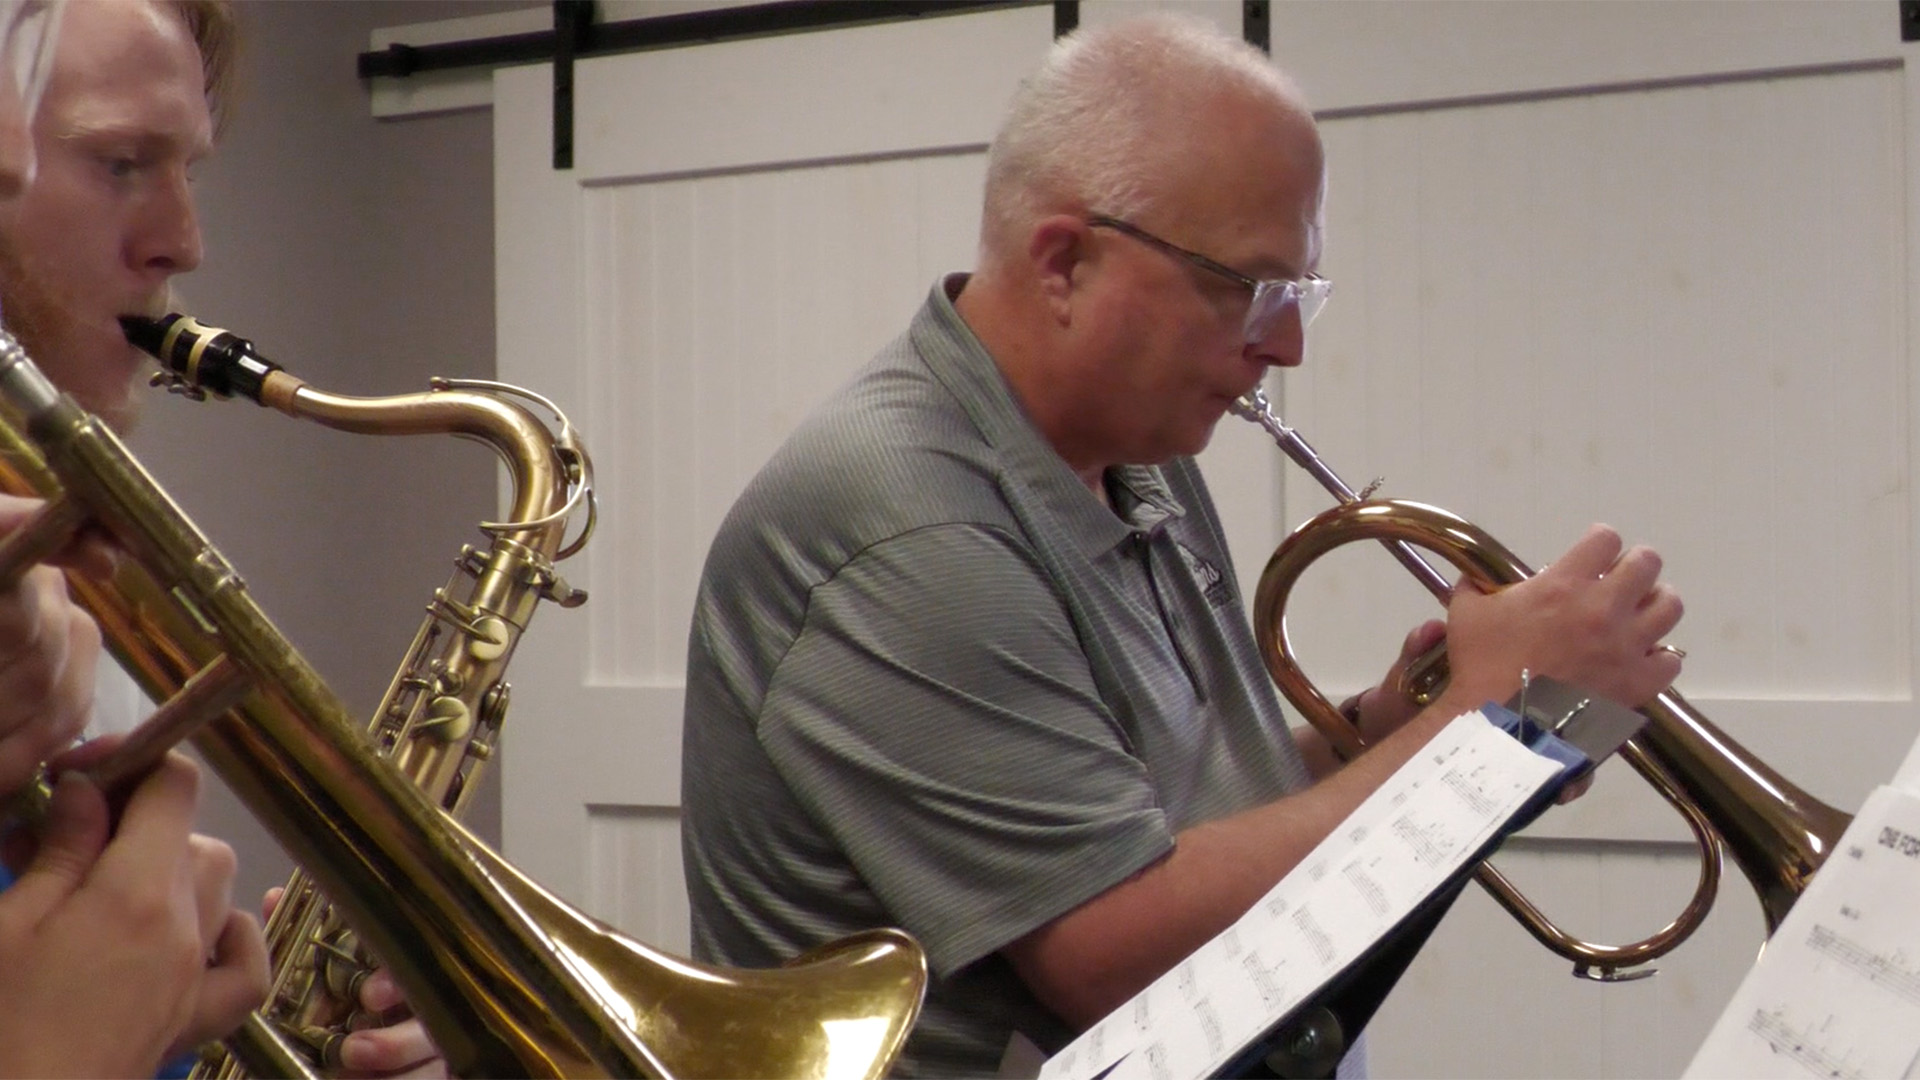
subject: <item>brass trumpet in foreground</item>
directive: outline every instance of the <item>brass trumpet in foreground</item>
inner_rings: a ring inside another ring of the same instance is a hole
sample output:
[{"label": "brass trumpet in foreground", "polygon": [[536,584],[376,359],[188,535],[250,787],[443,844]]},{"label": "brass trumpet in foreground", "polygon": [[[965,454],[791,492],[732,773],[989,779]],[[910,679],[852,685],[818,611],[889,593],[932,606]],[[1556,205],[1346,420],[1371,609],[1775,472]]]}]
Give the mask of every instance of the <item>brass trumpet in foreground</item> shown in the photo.
[{"label": "brass trumpet in foreground", "polygon": [[[158,730],[194,730],[195,746],[318,885],[361,939],[387,964],[458,1075],[877,1076],[885,1072],[915,1018],[925,981],[924,957],[913,940],[896,931],[877,931],[830,944],[778,970],[730,972],[665,956],[572,908],[528,879],[458,825],[362,733],[334,695],[255,605],[239,577],[99,420],[56,392],[9,335],[0,338],[0,489],[48,498],[46,510],[0,545],[0,575],[63,545],[80,527],[104,527],[127,554],[110,585],[72,578],[75,594],[97,619],[116,656],[162,707],[128,745],[150,754]],[[316,393],[220,332],[193,330],[178,373],[197,385],[242,390],[291,413],[330,422],[328,409],[346,409],[353,430],[399,433],[539,428],[517,404],[445,389],[392,399],[345,399]],[[247,1032],[263,1054],[249,1069],[307,1072],[288,1032],[257,1016]],[[539,529],[552,492],[519,492],[503,538]],[[504,448],[520,490],[546,483]],[[564,460],[552,475],[572,481]]]},{"label": "brass trumpet in foreground", "polygon": [[[1775,929],[1839,839],[1851,818],[1799,789],[1728,737],[1670,688],[1641,710],[1651,721],[1620,753],[1685,816],[1701,849],[1701,872],[1694,896],[1674,922],[1640,942],[1619,946],[1587,944],[1557,927],[1488,863],[1475,871],[1480,883],[1544,945],[1575,963],[1575,975],[1609,982],[1653,974],[1640,966],[1668,952],[1690,936],[1710,910],[1719,878],[1722,846],[1730,850],[1758,895],[1769,933]],[[1276,685],[1344,757],[1365,749],[1358,732],[1301,671],[1288,641],[1284,609],[1292,585],[1313,561],[1334,548],[1359,540],[1379,540],[1444,603],[1452,586],[1412,548],[1416,545],[1440,554],[1480,587],[1488,590],[1527,579],[1533,572],[1495,539],[1471,523],[1438,508],[1410,502],[1367,499],[1347,486],[1294,430],[1274,416],[1258,388],[1235,403],[1234,413],[1266,429],[1283,451],[1334,495],[1340,504],[1301,526],[1276,549],[1258,583],[1253,618],[1261,652]],[[1444,678],[1443,657],[1416,675],[1415,698],[1430,697]]]}]

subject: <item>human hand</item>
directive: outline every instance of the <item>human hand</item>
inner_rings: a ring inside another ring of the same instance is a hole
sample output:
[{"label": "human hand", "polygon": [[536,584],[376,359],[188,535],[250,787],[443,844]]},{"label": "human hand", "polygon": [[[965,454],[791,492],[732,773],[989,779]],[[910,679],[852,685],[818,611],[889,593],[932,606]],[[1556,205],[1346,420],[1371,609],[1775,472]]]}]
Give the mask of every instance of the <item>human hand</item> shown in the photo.
[{"label": "human hand", "polygon": [[190,835],[198,794],[198,771],[186,758],[172,754],[131,793],[111,841],[108,799],[77,770],[61,773],[37,849],[15,886],[0,896],[0,992],[0,1075],[151,1076],[160,1061],[210,1013],[231,1013],[224,1003],[247,995],[256,1004],[265,991],[265,963],[256,928],[251,937],[222,917],[214,933],[202,925],[231,882],[232,859]]},{"label": "human hand", "polygon": [[[0,793],[16,791],[31,779],[38,765],[72,743],[86,725],[92,706],[95,670],[101,650],[100,634],[92,619],[71,600],[62,572],[49,564],[34,567],[0,593]],[[91,540],[75,545],[55,561],[94,574],[111,573],[112,559],[103,543]],[[43,505],[37,500],[0,495],[0,534],[13,532]]]},{"label": "human hand", "polygon": [[433,1043],[422,1021],[413,1016],[398,986],[387,969],[378,967],[360,986],[359,1003],[363,1015],[372,1018],[367,1026],[351,1032],[341,1046],[341,1061],[353,1077],[424,1077],[443,1078],[451,1075],[438,1047]]},{"label": "human hand", "polygon": [[1446,638],[1447,626],[1443,620],[1431,619],[1413,628],[1404,639],[1399,655],[1390,666],[1380,684],[1362,691],[1341,708],[1352,718],[1365,741],[1370,745],[1391,734],[1420,712],[1422,706],[1409,697],[1404,688],[1408,669],[1417,659],[1443,642]]},{"label": "human hand", "polygon": [[[267,956],[259,922],[233,907],[231,894],[238,863],[232,848],[222,841],[196,833],[186,837],[185,870],[196,919],[204,966],[188,1017],[163,1060],[171,1060],[231,1031],[264,1001],[268,987]],[[49,765],[58,773],[85,771],[110,757],[126,739],[122,734],[96,739],[56,757]],[[162,768],[186,767],[197,780],[197,768],[179,754],[169,754]],[[120,824],[120,836],[130,827],[134,804],[130,798]],[[134,797],[147,785],[143,780]]]},{"label": "human hand", "polygon": [[1660,640],[1678,624],[1684,609],[1676,591],[1658,580],[1663,562],[1652,549],[1638,546],[1625,550],[1616,531],[1596,524],[1558,560],[1525,582],[1486,595],[1467,585],[1457,588],[1449,612],[1449,649],[1452,678],[1447,695],[1472,707],[1487,700],[1504,701],[1519,688],[1521,672],[1550,676],[1633,708],[1642,705],[1677,679],[1681,665],[1677,652],[1660,648]]},{"label": "human hand", "polygon": [[203,942],[207,942],[206,963],[191,1016],[163,1061],[190,1053],[204,1043],[228,1035],[264,1003],[270,986],[267,954],[260,924],[251,916],[231,906],[231,887],[237,867],[234,852],[226,843],[198,834],[190,837],[197,910]]},{"label": "human hand", "polygon": [[[345,1077],[448,1077],[450,1073],[439,1049],[432,1041],[422,1021],[414,1017],[393,977],[385,967],[376,966],[357,982],[348,1033],[338,1046],[340,1071],[328,1074]],[[285,891],[278,887],[268,890],[262,905],[262,920],[270,919]]]}]

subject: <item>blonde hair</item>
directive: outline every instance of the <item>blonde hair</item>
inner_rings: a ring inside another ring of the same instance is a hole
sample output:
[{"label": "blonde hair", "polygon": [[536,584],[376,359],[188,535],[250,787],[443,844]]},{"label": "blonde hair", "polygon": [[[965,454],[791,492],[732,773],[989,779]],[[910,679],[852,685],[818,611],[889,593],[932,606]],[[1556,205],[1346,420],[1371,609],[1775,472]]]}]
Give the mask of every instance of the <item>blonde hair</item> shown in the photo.
[{"label": "blonde hair", "polygon": [[165,0],[181,17],[191,35],[200,54],[204,76],[204,90],[216,134],[224,128],[233,93],[239,37],[232,0]]}]

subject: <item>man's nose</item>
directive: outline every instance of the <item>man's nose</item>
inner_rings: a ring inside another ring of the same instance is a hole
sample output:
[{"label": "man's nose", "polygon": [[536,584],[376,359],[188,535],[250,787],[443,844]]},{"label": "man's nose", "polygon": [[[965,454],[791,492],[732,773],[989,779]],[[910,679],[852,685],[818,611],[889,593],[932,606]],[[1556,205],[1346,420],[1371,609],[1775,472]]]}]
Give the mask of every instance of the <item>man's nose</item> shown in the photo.
[{"label": "man's nose", "polygon": [[189,182],[183,170],[167,179],[162,188],[154,193],[140,215],[130,255],[137,269],[165,276],[190,272],[199,266],[203,253],[202,238]]},{"label": "man's nose", "polygon": [[1247,355],[1271,366],[1288,367],[1298,366],[1304,358],[1304,331],[1298,303],[1292,303],[1287,305],[1263,336],[1246,344]]}]

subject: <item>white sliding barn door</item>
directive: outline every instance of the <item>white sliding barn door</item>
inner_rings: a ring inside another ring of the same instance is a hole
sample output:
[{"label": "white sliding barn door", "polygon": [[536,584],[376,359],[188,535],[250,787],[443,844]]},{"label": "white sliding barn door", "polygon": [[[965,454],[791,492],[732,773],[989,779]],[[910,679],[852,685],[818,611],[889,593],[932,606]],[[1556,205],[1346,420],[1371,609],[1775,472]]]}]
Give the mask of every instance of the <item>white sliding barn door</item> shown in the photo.
[{"label": "white sliding barn door", "polygon": [[597,468],[602,523],[592,543],[565,569],[592,597],[584,608],[543,618],[516,662],[515,733],[505,760],[504,837],[508,855],[551,886],[651,942],[684,953],[688,929],[678,840],[679,760],[685,641],[698,575],[711,537],[734,498],[800,418],[903,327],[940,273],[972,263],[985,145],[1018,78],[1039,61],[1052,37],[1051,9],[1039,7],[584,60],[576,69],[576,169],[550,168],[550,71],[544,66],[498,72],[495,89],[501,377],[541,388],[564,403],[589,440]]},{"label": "white sliding barn door", "polygon": [[[1271,381],[1284,412],[1355,485],[1385,474],[1387,494],[1443,504],[1480,522],[1537,565],[1557,555],[1593,520],[1659,547],[1690,611],[1675,640],[1691,652],[1682,688],[1720,724],[1816,794],[1850,810],[1914,738],[1913,268],[1915,88],[1891,1],[1856,3],[1460,3],[1274,4],[1273,51],[1323,113],[1331,176],[1326,272],[1338,290],[1310,337],[1307,366]],[[584,610],[544,615],[516,663],[516,718],[505,756],[507,854],[562,893],[668,949],[686,945],[676,819],[683,638],[709,537],[737,492],[804,412],[904,324],[938,273],[972,263],[983,146],[1012,87],[1046,49],[1052,16],[1042,7],[589,60],[578,66],[577,169],[551,170],[547,68],[502,71],[495,82],[501,376],[555,396],[583,428],[599,469],[602,529],[569,575],[594,595]],[[1736,872],[1706,932],[1647,983],[1584,985],[1471,890],[1381,1013],[1373,1042],[1376,1075],[1640,1076],[1677,1074],[1757,949],[1760,918]],[[1583,804],[1552,815],[1502,863],[1576,930],[1613,941],[1644,935],[1679,908],[1693,873],[1660,809],[1628,779],[1606,778]],[[1375,679],[1428,601],[1376,551],[1339,553],[1301,584],[1297,613],[1309,668],[1343,692]],[[1281,532],[1328,504],[1246,425],[1229,421],[1204,459],[1248,590]],[[1109,20],[1140,5],[1082,3],[1083,24]],[[1182,5],[1237,28],[1238,3]]]}]

